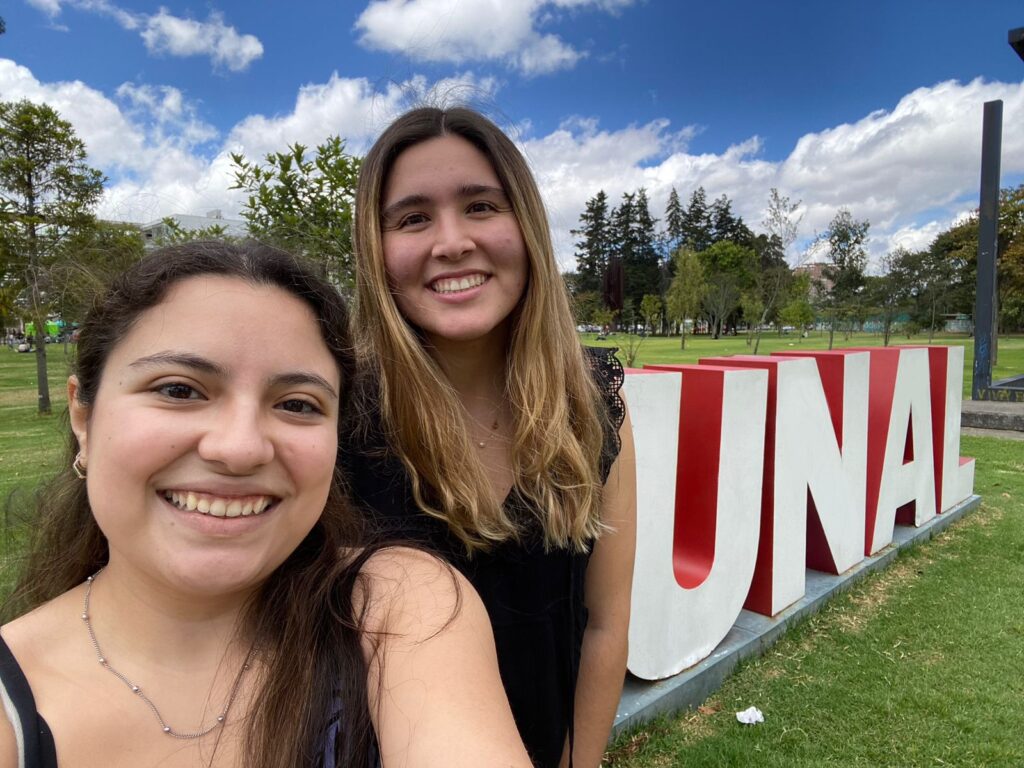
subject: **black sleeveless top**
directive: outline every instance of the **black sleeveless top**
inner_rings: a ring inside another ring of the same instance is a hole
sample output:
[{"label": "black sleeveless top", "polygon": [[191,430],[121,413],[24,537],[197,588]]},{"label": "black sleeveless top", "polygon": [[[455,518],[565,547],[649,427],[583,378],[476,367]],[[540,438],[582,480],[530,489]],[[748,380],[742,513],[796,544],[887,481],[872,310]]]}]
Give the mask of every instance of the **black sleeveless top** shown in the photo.
[{"label": "black sleeveless top", "polygon": [[57,763],[54,739],[48,725],[37,711],[33,695],[23,671],[4,640],[0,636],[0,695],[6,715],[15,733],[19,756],[18,768],[57,768]]},{"label": "black sleeveless top", "polygon": [[[573,704],[583,633],[588,618],[584,604],[584,578],[589,556],[562,549],[544,551],[542,532],[526,501],[513,490],[503,504],[513,517],[525,522],[527,533],[520,542],[508,542],[467,558],[463,544],[449,532],[446,523],[419,512],[404,465],[389,449],[383,432],[362,422],[360,429],[349,429],[338,454],[354,501],[370,513],[372,523],[385,537],[408,540],[428,546],[458,568],[474,586],[487,609],[494,633],[500,673],[519,732],[536,767],[557,766],[572,722]],[[601,477],[604,482],[620,449],[618,431],[624,419],[624,407],[619,393],[624,373],[612,350],[585,348],[590,368],[608,410],[601,461]],[[377,413],[365,421],[378,422]]]}]

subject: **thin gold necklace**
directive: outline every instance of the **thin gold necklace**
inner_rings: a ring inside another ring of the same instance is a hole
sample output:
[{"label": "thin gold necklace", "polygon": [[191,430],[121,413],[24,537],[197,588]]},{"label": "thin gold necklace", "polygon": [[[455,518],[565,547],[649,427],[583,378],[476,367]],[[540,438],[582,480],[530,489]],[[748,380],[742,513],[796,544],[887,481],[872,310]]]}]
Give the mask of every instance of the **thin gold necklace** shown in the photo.
[{"label": "thin gold necklace", "polygon": [[86,627],[92,645],[97,655],[98,663],[119,679],[150,708],[159,723],[163,733],[174,738],[184,740],[192,740],[200,738],[208,734],[218,727],[224,725],[229,711],[238,693],[242,678],[248,669],[253,647],[249,649],[242,666],[233,683],[227,702],[213,724],[202,730],[190,732],[178,731],[168,725],[155,704],[142,690],[142,689],[124,674],[112,667],[103,654],[91,623],[89,608],[92,586],[101,569],[95,575],[87,577],[83,611],[81,617]]}]

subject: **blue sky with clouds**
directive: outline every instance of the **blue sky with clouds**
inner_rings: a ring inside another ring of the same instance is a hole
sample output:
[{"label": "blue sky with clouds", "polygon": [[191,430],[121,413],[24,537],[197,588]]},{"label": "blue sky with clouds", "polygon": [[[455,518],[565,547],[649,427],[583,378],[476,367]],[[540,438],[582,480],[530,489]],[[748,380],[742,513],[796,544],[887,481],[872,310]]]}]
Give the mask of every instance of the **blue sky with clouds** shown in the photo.
[{"label": "blue sky with clouds", "polygon": [[232,150],[257,157],[296,141],[314,145],[333,132],[346,138],[350,150],[361,153],[394,115],[424,97],[466,101],[483,108],[511,131],[533,165],[550,211],[560,262],[573,266],[571,230],[587,199],[602,188],[614,199],[643,185],[658,217],[672,186],[685,198],[700,184],[712,198],[725,193],[748,222],[757,229],[771,186],[802,203],[801,239],[790,258],[843,207],[872,222],[871,252],[876,258],[898,245],[920,247],[977,204],[982,103],[995,98],[1004,100],[1003,184],[1024,180],[1024,63],[1006,43],[1008,29],[1024,26],[1021,0],[866,0],[860,3],[733,0],[360,0],[356,2],[254,3],[214,0],[198,5],[172,0],[161,5],[115,0],[10,0],[0,11],[8,30],[0,39],[0,98],[47,101],[72,121],[90,151],[90,160],[110,178],[100,214],[112,218],[146,222],[172,213],[237,212],[241,199],[230,187]]}]

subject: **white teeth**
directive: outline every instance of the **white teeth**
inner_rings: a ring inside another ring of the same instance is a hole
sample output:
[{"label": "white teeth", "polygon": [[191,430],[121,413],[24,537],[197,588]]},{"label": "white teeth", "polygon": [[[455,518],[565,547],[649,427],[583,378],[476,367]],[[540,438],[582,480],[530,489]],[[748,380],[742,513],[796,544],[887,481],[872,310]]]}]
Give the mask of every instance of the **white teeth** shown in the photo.
[{"label": "white teeth", "polygon": [[181,510],[193,511],[218,517],[235,517],[261,514],[274,503],[273,497],[251,497],[243,501],[239,499],[210,498],[197,496],[195,492],[187,492],[169,491],[164,493],[164,498]]},{"label": "white teeth", "polygon": [[435,281],[431,287],[435,292],[444,294],[462,291],[482,285],[487,279],[486,275],[480,274],[473,275],[460,278],[442,279]]}]

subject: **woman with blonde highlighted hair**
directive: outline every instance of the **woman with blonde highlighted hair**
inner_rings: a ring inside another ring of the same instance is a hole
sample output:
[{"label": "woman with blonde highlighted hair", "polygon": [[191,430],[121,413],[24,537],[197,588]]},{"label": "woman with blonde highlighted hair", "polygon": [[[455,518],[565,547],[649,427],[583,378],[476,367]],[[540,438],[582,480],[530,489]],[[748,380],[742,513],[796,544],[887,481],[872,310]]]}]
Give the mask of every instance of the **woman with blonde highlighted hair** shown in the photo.
[{"label": "woman with blonde highlighted hair", "polygon": [[460,569],[480,593],[494,629],[501,675],[520,733],[537,766],[597,766],[609,733],[624,678],[635,531],[635,471],[628,419],[619,393],[623,369],[610,353],[582,348],[576,335],[567,294],[555,260],[543,202],[525,159],[508,137],[488,119],[469,109],[418,108],[403,115],[387,128],[362,162],[356,217],[357,302],[354,323],[361,374],[352,418],[340,454],[352,491],[389,535],[405,536],[430,545]]}]

